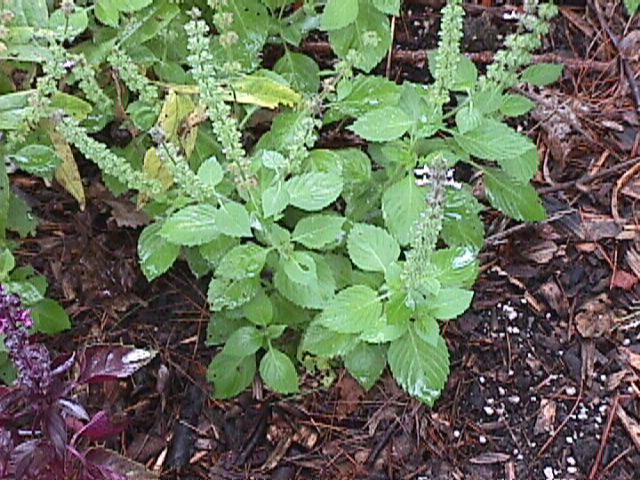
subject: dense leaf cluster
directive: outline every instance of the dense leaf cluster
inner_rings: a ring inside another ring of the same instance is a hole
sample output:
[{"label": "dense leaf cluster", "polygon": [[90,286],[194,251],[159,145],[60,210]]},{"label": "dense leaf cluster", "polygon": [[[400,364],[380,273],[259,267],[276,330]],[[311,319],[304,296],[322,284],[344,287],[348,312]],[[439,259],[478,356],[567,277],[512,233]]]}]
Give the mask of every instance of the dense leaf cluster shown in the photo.
[{"label": "dense leaf cluster", "polygon": [[[535,143],[508,124],[509,119],[526,114],[535,106],[525,95],[507,90],[522,83],[538,86],[558,80],[562,70],[554,65],[524,66],[545,33],[553,7],[529,1],[517,35],[511,36],[496,65],[483,76],[460,51],[464,11],[459,0],[450,0],[442,12],[439,47],[428,61],[433,84],[396,83],[371,73],[392,48],[391,16],[400,14],[400,0],[336,0],[295,2],[291,0],[137,1],[97,0],[93,6],[69,3],[49,14],[45,0],[20,3],[22,11],[6,23],[6,50],[0,55],[16,66],[27,65],[38,78],[36,89],[0,84],[0,125],[11,137],[4,154],[14,167],[50,179],[54,176],[83,206],[84,194],[71,147],[100,166],[113,193],[136,192],[138,205],[154,219],[140,234],[138,249],[142,270],[150,281],[166,272],[179,257],[186,260],[196,276],[210,276],[208,298],[212,313],[206,343],[223,346],[210,363],[209,376],[218,397],[232,397],[251,385],[258,371],[266,387],[281,393],[297,393],[299,382],[296,360],[318,359],[318,365],[337,358],[365,388],[371,388],[388,365],[401,387],[429,405],[438,398],[449,373],[449,356],[439,325],[462,314],[470,305],[485,231],[479,215],[483,208],[468,185],[455,182],[450,174],[458,163],[465,163],[481,173],[488,203],[512,218],[524,221],[542,220],[546,214],[530,182],[539,167]],[[367,148],[320,149],[314,147],[321,126],[341,124],[368,143]],[[298,47],[313,30],[327,37],[336,58],[332,68],[319,65]],[[100,144],[90,135],[114,123],[132,133],[133,140],[121,149]],[[278,43],[283,54],[272,70],[261,69],[261,54],[268,43]],[[255,139],[253,125],[270,118],[269,130]],[[8,194],[0,218],[11,224]]]}]

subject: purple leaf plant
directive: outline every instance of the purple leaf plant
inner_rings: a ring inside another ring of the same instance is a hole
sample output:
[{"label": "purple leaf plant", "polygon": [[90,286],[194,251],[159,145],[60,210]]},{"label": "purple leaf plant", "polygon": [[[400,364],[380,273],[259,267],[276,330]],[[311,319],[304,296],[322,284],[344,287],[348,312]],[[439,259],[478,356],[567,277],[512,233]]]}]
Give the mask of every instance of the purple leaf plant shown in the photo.
[{"label": "purple leaf plant", "polygon": [[[110,450],[90,446],[91,441],[101,441],[119,434],[124,430],[125,425],[112,419],[109,412],[102,410],[91,416],[77,399],[76,390],[85,385],[127,378],[153,359],[155,352],[119,345],[99,345],[87,347],[78,355],[63,355],[52,360],[48,349],[42,344],[31,341],[29,330],[34,326],[29,309],[23,308],[18,297],[9,293],[4,286],[0,286],[0,338],[4,336],[4,344],[17,370],[17,379],[14,386],[0,386],[0,480],[128,480],[132,478],[148,480],[156,477],[141,465],[127,459]],[[72,376],[72,370],[79,372]]]}]

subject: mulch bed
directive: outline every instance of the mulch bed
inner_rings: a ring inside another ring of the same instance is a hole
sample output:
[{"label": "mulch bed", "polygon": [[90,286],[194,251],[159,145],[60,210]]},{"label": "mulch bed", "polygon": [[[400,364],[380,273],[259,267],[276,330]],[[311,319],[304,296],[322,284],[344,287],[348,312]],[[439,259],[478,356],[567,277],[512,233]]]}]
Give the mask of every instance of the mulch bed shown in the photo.
[{"label": "mulch bed", "polygon": [[[541,104],[522,127],[537,139],[544,163],[537,182],[550,216],[539,225],[515,225],[491,210],[485,213],[488,240],[473,310],[447,325],[445,334],[452,352],[452,374],[445,394],[432,411],[406,396],[388,376],[367,394],[343,371],[327,390],[322,384],[332,372],[305,375],[302,395],[283,399],[263,390],[259,384],[233,401],[213,401],[204,375],[214,351],[204,346],[208,317],[205,281],[194,278],[185,263],[149,286],[136,264],[136,242],[143,220],[125,199],[114,199],[101,184],[98,172],[90,164],[81,165],[89,184],[87,209],[82,213],[60,189],[47,189],[32,179],[17,177],[13,186],[24,195],[42,220],[37,237],[24,242],[20,257],[50,278],[52,295],[62,301],[75,320],[73,332],[51,339],[52,348],[61,351],[92,342],[124,342],[158,350],[158,358],[131,381],[88,392],[90,405],[120,411],[130,419],[130,430],[111,446],[163,473],[162,478],[199,479],[520,479],[633,479],[640,468],[640,379],[640,248],[637,206],[640,195],[640,98],[636,98],[640,72],[640,19],[629,23],[615,2],[605,2],[599,11],[578,1],[562,7],[545,52],[535,60],[565,63],[565,75],[560,85],[526,92]],[[395,26],[396,42],[391,61],[378,72],[395,79],[426,80],[426,51],[435,45],[440,0],[409,0]],[[480,66],[490,60],[501,36],[513,27],[503,16],[515,7],[468,5],[466,50]],[[326,146],[345,146],[354,140],[336,131],[326,131],[320,143]],[[322,60],[327,44],[317,37],[302,47]]]}]

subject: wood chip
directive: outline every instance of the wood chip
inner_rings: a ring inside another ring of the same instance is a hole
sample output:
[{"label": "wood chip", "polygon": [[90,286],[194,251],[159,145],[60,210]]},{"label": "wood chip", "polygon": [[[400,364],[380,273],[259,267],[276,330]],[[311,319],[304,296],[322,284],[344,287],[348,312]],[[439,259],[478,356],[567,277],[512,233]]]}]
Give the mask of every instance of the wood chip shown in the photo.
[{"label": "wood chip", "polygon": [[469,461],[474,464],[488,465],[490,464],[503,463],[509,460],[512,457],[508,454],[496,452],[487,452],[472,458]]},{"label": "wood chip", "polygon": [[575,317],[576,327],[579,333],[585,338],[597,338],[609,333],[612,327],[614,319],[614,312],[613,312],[606,294],[602,294],[590,300],[583,305]]},{"label": "wood chip", "polygon": [[625,428],[629,434],[636,448],[640,451],[640,424],[634,419],[628,415],[620,405],[618,406],[617,414]]},{"label": "wood chip", "polygon": [[549,433],[553,432],[555,423],[556,413],[556,402],[550,399],[542,399],[541,404],[541,408],[534,427],[534,434]]}]

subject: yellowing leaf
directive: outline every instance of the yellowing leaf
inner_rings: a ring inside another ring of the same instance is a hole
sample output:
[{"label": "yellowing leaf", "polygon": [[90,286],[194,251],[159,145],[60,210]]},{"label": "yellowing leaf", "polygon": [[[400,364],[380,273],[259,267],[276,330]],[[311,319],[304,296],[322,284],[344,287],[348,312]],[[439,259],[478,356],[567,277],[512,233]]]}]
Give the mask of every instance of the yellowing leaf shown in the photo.
[{"label": "yellowing leaf", "polygon": [[231,90],[228,94],[228,98],[240,103],[251,104],[272,109],[276,108],[280,105],[290,106],[294,106],[299,103],[302,96],[286,85],[278,82],[274,79],[265,76],[257,75],[249,75],[234,81],[231,85]]},{"label": "yellowing leaf", "polygon": [[176,140],[179,128],[183,120],[194,110],[195,106],[193,102],[189,96],[178,94],[172,89],[166,97],[158,119],[158,124],[166,134],[168,140]]},{"label": "yellowing leaf", "polygon": [[151,147],[147,151],[144,158],[143,169],[144,173],[150,178],[159,180],[163,187],[163,191],[169,190],[173,183],[173,178],[171,173],[167,167],[162,162],[158,155],[155,147]]},{"label": "yellowing leaf", "polygon": [[64,189],[74,197],[78,203],[81,210],[84,210],[86,203],[85,195],[81,177],[71,149],[69,145],[63,137],[53,127],[48,121],[45,126],[57,154],[62,158],[62,162],[55,172],[55,179],[62,185]]}]

